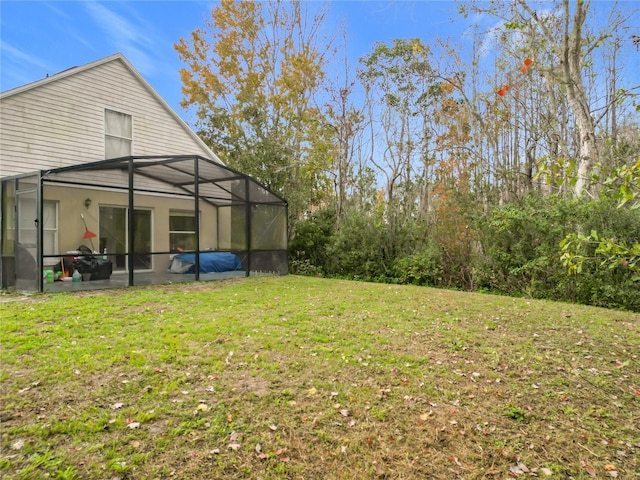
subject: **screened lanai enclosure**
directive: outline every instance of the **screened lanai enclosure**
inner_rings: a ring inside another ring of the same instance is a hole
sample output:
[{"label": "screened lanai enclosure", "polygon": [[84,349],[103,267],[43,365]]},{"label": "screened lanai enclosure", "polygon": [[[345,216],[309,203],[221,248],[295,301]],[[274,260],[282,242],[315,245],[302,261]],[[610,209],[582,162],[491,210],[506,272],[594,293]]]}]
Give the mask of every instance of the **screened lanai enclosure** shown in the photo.
[{"label": "screened lanai enclosure", "polygon": [[288,273],[287,242],[287,202],[248,176],[208,159],[198,156],[132,156],[70,166],[2,179],[2,258],[1,269],[2,287],[25,291],[64,291],[217,279],[241,276]]}]

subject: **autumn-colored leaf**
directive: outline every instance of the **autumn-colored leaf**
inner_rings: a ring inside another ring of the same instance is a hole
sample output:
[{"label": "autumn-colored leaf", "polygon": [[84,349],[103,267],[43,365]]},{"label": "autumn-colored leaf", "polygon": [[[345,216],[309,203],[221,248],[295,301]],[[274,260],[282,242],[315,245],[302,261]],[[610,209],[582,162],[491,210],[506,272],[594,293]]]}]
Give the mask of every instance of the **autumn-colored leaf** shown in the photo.
[{"label": "autumn-colored leaf", "polygon": [[592,477],[596,477],[596,471],[594,467],[590,465],[583,461],[580,461],[581,465],[588,474]]},{"label": "autumn-colored leaf", "polygon": [[420,420],[425,421],[432,415],[433,415],[433,411],[431,410],[429,410],[429,412],[421,414],[420,416]]}]

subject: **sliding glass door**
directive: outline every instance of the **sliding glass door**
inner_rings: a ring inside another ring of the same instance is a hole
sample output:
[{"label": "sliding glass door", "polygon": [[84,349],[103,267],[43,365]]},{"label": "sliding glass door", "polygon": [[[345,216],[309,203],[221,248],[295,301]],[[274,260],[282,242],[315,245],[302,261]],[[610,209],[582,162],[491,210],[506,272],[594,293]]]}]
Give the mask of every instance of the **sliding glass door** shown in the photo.
[{"label": "sliding glass door", "polygon": [[[128,209],[124,207],[100,206],[99,213],[99,227],[100,249],[101,253],[106,251],[113,264],[113,271],[127,271],[127,258],[126,254],[128,242]],[[133,214],[134,230],[134,270],[152,270],[152,265],[152,223],[152,210],[135,209]]]}]

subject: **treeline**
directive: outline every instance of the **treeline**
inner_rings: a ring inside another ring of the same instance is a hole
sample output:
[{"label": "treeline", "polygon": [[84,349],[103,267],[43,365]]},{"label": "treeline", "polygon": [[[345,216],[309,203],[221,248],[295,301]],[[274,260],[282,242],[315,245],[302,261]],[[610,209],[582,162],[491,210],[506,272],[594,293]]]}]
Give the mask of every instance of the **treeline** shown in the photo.
[{"label": "treeline", "polygon": [[289,200],[291,272],[505,293],[640,310],[640,130],[637,101],[639,86],[627,59],[638,55],[637,37],[627,31],[638,11],[620,11],[610,4],[557,0],[538,10],[534,2],[492,2],[491,10],[483,10],[484,2],[470,2],[460,9],[460,22],[468,16],[491,19],[490,31],[475,23],[469,43],[457,46],[440,39],[401,39],[377,44],[353,66],[349,64],[340,32],[326,32],[328,5],[305,2],[240,2],[224,0],[214,8],[206,25],[175,45],[185,66],[181,71],[185,106],[196,109],[199,134],[226,163],[253,176]]}]

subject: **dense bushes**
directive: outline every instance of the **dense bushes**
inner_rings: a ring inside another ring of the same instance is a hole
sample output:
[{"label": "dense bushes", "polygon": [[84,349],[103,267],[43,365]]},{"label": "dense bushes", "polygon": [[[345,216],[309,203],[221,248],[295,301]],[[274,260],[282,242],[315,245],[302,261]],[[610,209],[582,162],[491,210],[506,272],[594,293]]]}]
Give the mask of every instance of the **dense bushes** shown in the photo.
[{"label": "dense bushes", "polygon": [[[640,283],[624,265],[606,266],[592,254],[596,246],[587,246],[586,256],[590,258],[579,275],[568,275],[561,261],[559,243],[569,233],[595,230],[602,236],[619,238],[631,243],[640,241],[640,210],[619,209],[610,201],[569,200],[556,197],[532,196],[498,207],[456,223],[451,232],[446,232],[445,224],[429,225],[419,221],[405,222],[402,228],[393,228],[379,216],[363,211],[352,211],[337,229],[335,212],[329,209],[320,211],[298,224],[295,237],[291,244],[291,273],[347,278],[373,281],[487,291],[517,296],[543,298],[640,311]],[[461,224],[468,222],[463,235],[459,230]]]}]

